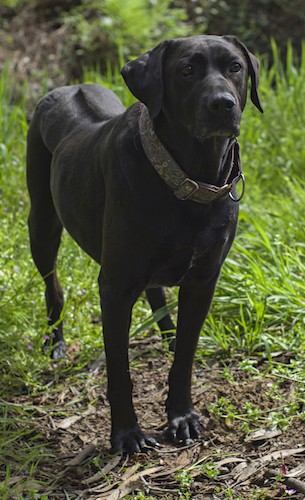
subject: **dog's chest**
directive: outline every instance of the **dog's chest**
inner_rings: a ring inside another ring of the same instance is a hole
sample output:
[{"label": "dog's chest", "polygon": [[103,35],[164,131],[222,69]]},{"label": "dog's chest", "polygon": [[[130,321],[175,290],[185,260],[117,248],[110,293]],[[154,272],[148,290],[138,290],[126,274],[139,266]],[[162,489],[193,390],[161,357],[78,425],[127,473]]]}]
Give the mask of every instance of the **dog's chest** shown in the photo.
[{"label": "dog's chest", "polygon": [[166,239],[156,248],[151,264],[150,286],[169,286],[180,285],[187,281],[192,277],[197,275],[204,279],[208,279],[210,275],[215,273],[216,269],[222,264],[224,251],[228,243],[229,237],[229,229],[227,225],[223,225],[220,227],[214,226],[210,226],[198,231],[186,230],[168,235]]}]

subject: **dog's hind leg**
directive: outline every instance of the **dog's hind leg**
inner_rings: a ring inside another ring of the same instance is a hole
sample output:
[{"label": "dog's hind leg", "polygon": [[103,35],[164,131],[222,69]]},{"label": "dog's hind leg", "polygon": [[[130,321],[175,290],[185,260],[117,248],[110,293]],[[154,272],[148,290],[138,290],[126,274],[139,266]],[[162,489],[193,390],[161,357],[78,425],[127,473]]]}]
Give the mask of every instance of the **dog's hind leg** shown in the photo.
[{"label": "dog's hind leg", "polygon": [[59,359],[65,356],[66,347],[63,336],[61,317],[61,313],[63,306],[63,295],[61,287],[56,274],[56,260],[62,232],[62,225],[56,213],[50,189],[50,167],[52,156],[44,144],[35,123],[32,123],[28,136],[27,163],[27,181],[31,204],[30,212],[28,221],[32,256],[37,267],[45,282],[46,288],[45,294],[49,324],[54,326],[51,339],[45,342],[45,348],[51,348],[51,357],[54,359]]},{"label": "dog's hind leg", "polygon": [[[176,328],[169,314],[166,314],[163,318],[158,321],[158,325],[162,333],[163,337],[169,344],[169,350],[174,352],[175,348],[175,342],[174,333]],[[146,289],[146,293],[147,299],[150,305],[153,312],[157,311],[157,310],[166,306],[166,300],[164,290],[162,286],[157,288],[150,288]]]}]

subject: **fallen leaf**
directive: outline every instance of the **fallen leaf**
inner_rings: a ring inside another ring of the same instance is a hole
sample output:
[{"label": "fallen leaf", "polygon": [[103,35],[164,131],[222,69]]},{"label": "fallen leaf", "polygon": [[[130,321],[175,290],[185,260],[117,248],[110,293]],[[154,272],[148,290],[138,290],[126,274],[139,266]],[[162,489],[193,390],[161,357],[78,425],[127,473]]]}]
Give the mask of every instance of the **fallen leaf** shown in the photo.
[{"label": "fallen leaf", "polygon": [[55,429],[61,429],[66,430],[79,420],[90,414],[91,414],[95,412],[95,408],[91,406],[89,406],[87,410],[81,414],[68,417],[58,422],[54,422],[54,425]]},{"label": "fallen leaf", "polygon": [[301,477],[299,478],[305,477],[305,463],[303,463],[288,471],[286,474],[287,477]]},{"label": "fallen leaf", "polygon": [[[11,486],[25,479],[25,476],[14,476],[10,478],[8,482],[8,485]],[[4,483],[0,483],[3,484],[4,487]]]},{"label": "fallen leaf", "polygon": [[234,477],[238,482],[242,482],[247,480],[253,475],[257,473],[257,472],[261,467],[266,465],[272,461],[280,460],[290,456],[304,452],[305,448],[301,448],[281,450],[275,451],[267,455],[261,457],[253,461],[236,476]]},{"label": "fallen leaf", "polygon": [[[106,498],[109,500],[115,500],[123,498],[129,494],[136,489],[143,485],[139,480],[143,477],[148,476],[152,476],[156,472],[163,468],[157,465],[157,467],[153,467],[136,473],[129,477],[122,483],[117,488],[113,489],[113,485],[109,485],[102,489],[97,492],[104,494],[95,500],[100,500]],[[134,466],[129,469],[131,469],[136,466]],[[109,491],[110,488],[113,491]]]},{"label": "fallen leaf", "polygon": [[130,477],[134,475],[137,470],[139,469],[140,465],[140,463],[137,463],[127,469],[124,473],[121,478],[122,482],[127,481]]},{"label": "fallen leaf", "polygon": [[224,465],[226,465],[234,463],[245,463],[246,461],[247,460],[242,458],[236,457],[228,457],[220,461],[215,464],[216,466],[221,467]]},{"label": "fallen leaf", "polygon": [[112,458],[102,469],[92,476],[85,481],[85,483],[89,485],[93,483],[97,482],[101,479],[119,464],[121,457],[119,456],[115,456],[117,457]]},{"label": "fallen leaf", "polygon": [[244,442],[248,443],[249,442],[262,441],[274,438],[282,434],[282,430],[274,430],[260,429],[248,435],[244,440]]},{"label": "fallen leaf", "polygon": [[66,467],[71,467],[80,465],[82,462],[95,453],[96,448],[94,444],[90,443],[91,444],[86,445],[77,455],[66,463]]},{"label": "fallen leaf", "polygon": [[55,425],[55,429],[61,429],[65,430],[72,426],[75,423],[83,417],[79,415],[73,415],[75,416],[68,417],[58,422],[55,422],[54,425]]},{"label": "fallen leaf", "polygon": [[126,484],[121,485],[109,495],[107,496],[107,500],[116,500],[121,499],[125,497],[136,490],[144,489],[143,488],[144,486],[139,479],[135,481],[131,481]]},{"label": "fallen leaf", "polygon": [[175,462],[175,466],[182,468],[189,464],[190,462],[189,454],[187,450],[186,450],[179,454]]},{"label": "fallen leaf", "polygon": [[300,448],[290,449],[278,450],[273,452],[258,459],[262,464],[266,464],[272,461],[273,460],[277,460],[281,459],[301,453],[305,452],[305,447]]},{"label": "fallen leaf", "polygon": [[246,460],[245,462],[238,463],[238,465],[233,468],[235,469],[232,470],[230,475],[236,478],[236,477],[240,475],[240,474],[244,469],[248,467],[247,462],[246,464]]}]

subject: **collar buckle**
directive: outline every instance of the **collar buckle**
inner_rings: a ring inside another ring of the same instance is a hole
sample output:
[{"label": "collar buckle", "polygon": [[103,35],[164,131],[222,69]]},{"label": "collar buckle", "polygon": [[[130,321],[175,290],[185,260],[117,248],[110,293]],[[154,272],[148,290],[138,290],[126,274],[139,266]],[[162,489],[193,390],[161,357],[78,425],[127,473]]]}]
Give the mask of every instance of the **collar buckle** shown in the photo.
[{"label": "collar buckle", "polygon": [[195,181],[191,179],[187,178],[185,178],[185,179],[174,191],[175,196],[179,199],[184,201],[191,197],[199,188],[199,184]]},{"label": "collar buckle", "polygon": [[[234,181],[233,180],[232,187],[229,193],[229,197],[235,202],[238,202],[243,198],[245,190],[245,178],[243,173],[241,171],[239,175]],[[237,184],[241,179],[242,183],[242,186],[241,193],[237,198],[233,195],[232,191]]]}]

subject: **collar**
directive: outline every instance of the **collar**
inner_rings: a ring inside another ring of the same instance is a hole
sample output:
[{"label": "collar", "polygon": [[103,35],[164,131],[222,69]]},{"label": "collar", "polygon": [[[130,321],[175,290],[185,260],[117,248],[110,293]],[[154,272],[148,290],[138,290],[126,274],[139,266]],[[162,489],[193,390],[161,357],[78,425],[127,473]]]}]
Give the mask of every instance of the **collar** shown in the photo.
[{"label": "collar", "polygon": [[[153,128],[153,124],[146,106],[142,104],[140,109],[139,124],[139,128],[142,145],[145,153],[148,159],[158,173],[179,200],[189,200],[203,204],[207,204],[217,200],[227,195],[234,201],[238,201],[243,197],[245,184],[244,177],[241,169],[240,152],[239,144],[235,138],[230,140],[223,159],[223,167],[222,169],[225,173],[225,180],[223,186],[218,186],[190,179],[159,140]],[[240,196],[236,197],[232,192],[239,180],[242,180],[242,191]]]}]

